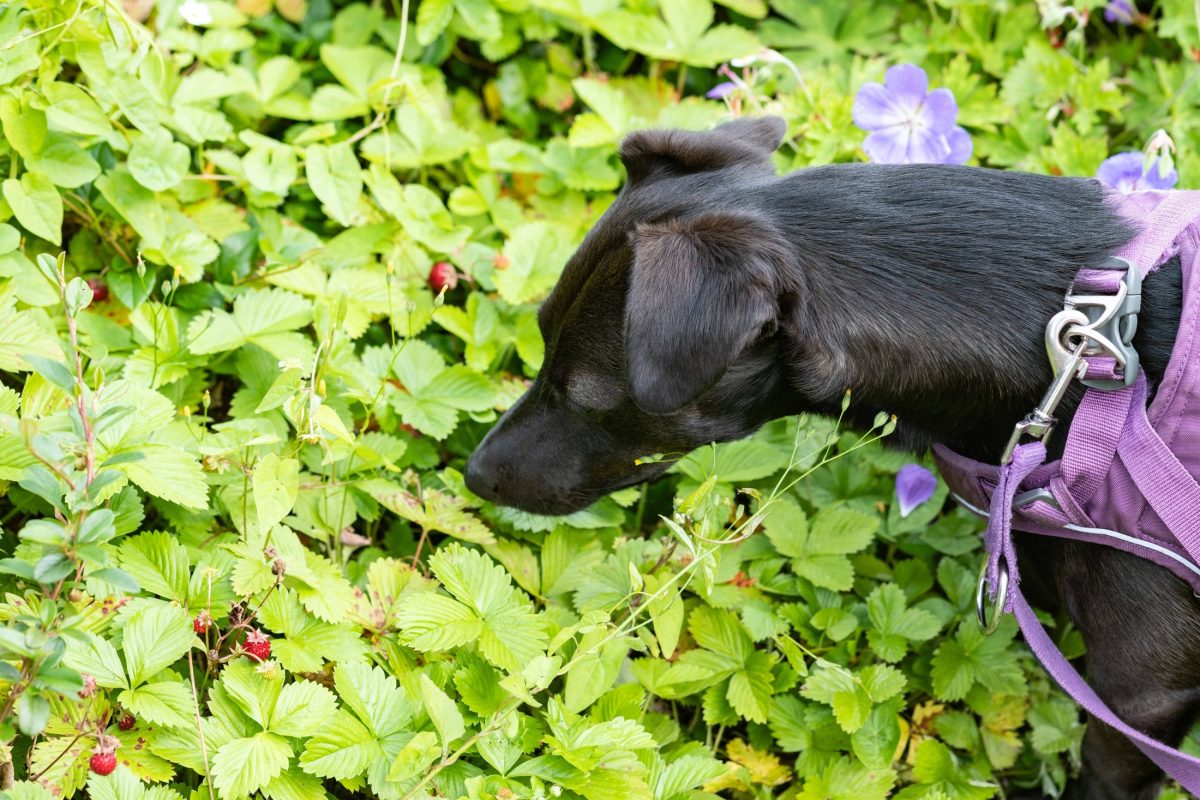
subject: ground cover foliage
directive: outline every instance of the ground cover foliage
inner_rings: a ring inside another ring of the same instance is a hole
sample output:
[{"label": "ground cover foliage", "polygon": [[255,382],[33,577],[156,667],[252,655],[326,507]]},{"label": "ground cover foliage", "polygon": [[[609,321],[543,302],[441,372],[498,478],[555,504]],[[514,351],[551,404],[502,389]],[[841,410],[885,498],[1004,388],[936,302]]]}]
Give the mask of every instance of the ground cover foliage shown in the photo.
[{"label": "ground cover foliage", "polygon": [[[1053,689],[1006,624],[988,639],[972,620],[980,526],[911,468],[902,510],[895,477],[914,457],[882,449],[888,418],[869,432],[844,432],[830,419],[781,419],[749,440],[694,452],[651,488],[626,490],[568,518],[542,518],[481,503],[461,481],[463,460],[542,363],[535,306],[623,180],[615,146],[628,130],[653,125],[705,128],[733,114],[775,112],[791,123],[779,169],[866,158],[854,108],[862,87],[898,64],[916,64],[953,95],[974,164],[1090,176],[1110,154],[1149,146],[1188,179],[1197,172],[1200,39],[1192,2],[1165,0],[1139,11],[1128,4],[863,0],[434,0],[363,3],[293,0],[127,2],[132,20],[114,0],[25,0],[0,4],[0,382],[0,582],[0,780],[10,800],[85,797],[101,800],[415,798],[643,800],[734,798],[984,800],[1026,785],[1055,795],[1077,762],[1082,731],[1074,705]],[[1053,631],[1069,654],[1082,653],[1080,638],[1060,619]]]}]

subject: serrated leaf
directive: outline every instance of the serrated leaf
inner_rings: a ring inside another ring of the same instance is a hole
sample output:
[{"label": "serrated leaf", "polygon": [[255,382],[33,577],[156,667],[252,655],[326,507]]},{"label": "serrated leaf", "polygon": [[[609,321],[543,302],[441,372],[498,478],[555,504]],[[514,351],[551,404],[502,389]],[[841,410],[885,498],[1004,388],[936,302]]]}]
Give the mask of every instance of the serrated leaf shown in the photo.
[{"label": "serrated leaf", "polygon": [[104,638],[90,634],[85,641],[71,640],[65,658],[66,663],[79,671],[92,675],[99,686],[110,688],[127,688],[129,684],[125,674],[125,669],[114,646]]},{"label": "serrated leaf", "polygon": [[286,768],[292,752],[286,740],[273,734],[262,732],[250,737],[234,739],[221,747],[212,757],[212,776],[215,789],[229,797],[243,797],[261,789],[272,781]]},{"label": "serrated leaf", "polygon": [[346,710],[338,710],[307,743],[299,761],[302,770],[319,777],[348,780],[363,774],[372,763],[385,756],[373,733]]},{"label": "serrated leaf", "polygon": [[180,728],[195,724],[195,707],[189,684],[176,681],[161,681],[140,686],[120,693],[117,700],[128,710],[146,722],[171,728]]},{"label": "serrated leaf", "polygon": [[208,486],[202,469],[195,457],[180,449],[168,445],[151,443],[138,447],[143,456],[142,460],[122,463],[116,466],[137,486],[153,496],[193,509],[207,509]]},{"label": "serrated leaf", "polygon": [[188,652],[195,635],[188,615],[182,608],[163,603],[154,603],[134,613],[124,628],[123,645],[129,677],[130,686],[135,688],[184,656]]},{"label": "serrated leaf", "polygon": [[438,732],[444,754],[450,751],[451,743],[463,736],[467,730],[462,715],[454,701],[450,699],[442,689],[432,682],[426,674],[421,674],[419,681],[422,698],[426,711]]},{"label": "serrated leaf", "polygon": [[189,560],[187,550],[174,535],[163,532],[150,532],[122,540],[120,547],[120,567],[136,580],[143,590],[156,594],[163,598],[185,604],[188,595],[189,575]]},{"label": "serrated leaf", "polygon": [[336,703],[333,693],[324,687],[310,681],[299,681],[286,685],[280,692],[273,709],[267,730],[282,736],[301,738],[313,735],[336,710]]},{"label": "serrated leaf", "polygon": [[294,459],[284,459],[275,454],[267,454],[255,465],[252,475],[252,488],[255,505],[257,523],[261,531],[266,531],[282,520],[291,510],[297,499],[299,488],[299,462]]}]

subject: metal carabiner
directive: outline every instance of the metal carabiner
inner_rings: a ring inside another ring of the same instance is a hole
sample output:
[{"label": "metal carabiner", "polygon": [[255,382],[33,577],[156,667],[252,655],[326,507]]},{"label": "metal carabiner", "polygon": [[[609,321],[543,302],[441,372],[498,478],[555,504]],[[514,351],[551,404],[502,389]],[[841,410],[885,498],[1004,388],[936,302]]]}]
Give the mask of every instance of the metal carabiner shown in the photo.
[{"label": "metal carabiner", "polygon": [[1009,571],[1005,557],[1000,554],[998,566],[998,585],[993,599],[988,608],[987,593],[988,585],[987,574],[988,560],[986,556],[982,564],[976,590],[976,601],[977,621],[982,632],[987,635],[993,634],[999,627],[1007,600],[1009,585]]}]

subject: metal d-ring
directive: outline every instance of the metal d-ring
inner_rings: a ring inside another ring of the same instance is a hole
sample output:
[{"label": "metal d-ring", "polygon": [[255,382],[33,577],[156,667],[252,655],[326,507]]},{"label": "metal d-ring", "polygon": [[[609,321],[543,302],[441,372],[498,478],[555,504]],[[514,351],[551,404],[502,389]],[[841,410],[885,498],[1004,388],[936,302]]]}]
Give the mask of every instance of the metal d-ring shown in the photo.
[{"label": "metal d-ring", "polygon": [[976,592],[976,601],[977,619],[981,630],[988,635],[992,634],[999,628],[1007,598],[1009,583],[1009,573],[1006,560],[1002,554],[999,559],[998,570],[998,585],[996,589],[995,596],[990,605],[990,615],[988,606],[987,595],[988,582],[987,575],[988,559],[984,559],[981,569]]}]

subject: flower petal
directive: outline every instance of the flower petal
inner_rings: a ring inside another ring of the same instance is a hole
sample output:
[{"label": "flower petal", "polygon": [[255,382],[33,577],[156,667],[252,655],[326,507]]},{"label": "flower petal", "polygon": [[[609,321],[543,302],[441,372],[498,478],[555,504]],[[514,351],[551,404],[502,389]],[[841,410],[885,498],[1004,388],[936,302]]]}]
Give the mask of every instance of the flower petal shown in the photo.
[{"label": "flower petal", "polygon": [[901,517],[906,517],[916,508],[930,499],[936,490],[937,482],[936,476],[929,470],[917,464],[908,464],[899,471],[896,477],[896,493],[899,504],[899,510]]},{"label": "flower petal", "polygon": [[735,83],[728,81],[718,84],[708,91],[705,96],[711,99],[720,99],[725,97],[737,88]]},{"label": "flower petal", "polygon": [[926,130],[914,129],[909,138],[906,163],[926,163],[941,164],[946,163],[952,151],[945,135]]},{"label": "flower petal", "polygon": [[1099,167],[1096,174],[1099,179],[1109,186],[1127,194],[1136,191],[1152,189],[1170,189],[1178,182],[1178,172],[1173,168],[1164,175],[1159,174],[1160,159],[1154,159],[1148,172],[1143,173],[1144,154],[1135,150],[1117,154],[1106,159]]},{"label": "flower petal", "polygon": [[907,163],[908,142],[910,129],[906,126],[892,126],[886,129],[873,132],[868,135],[862,145],[871,162],[882,164],[898,164]]},{"label": "flower petal", "polygon": [[855,124],[863,130],[872,131],[906,123],[911,115],[911,111],[898,104],[893,96],[880,83],[870,82],[862,86],[856,96],[852,111],[852,117]]},{"label": "flower petal", "polygon": [[925,98],[928,85],[928,79],[924,70],[914,64],[899,64],[888,69],[885,75],[885,86],[889,93],[902,105],[916,109]]},{"label": "flower petal", "polygon": [[1156,189],[1163,190],[1173,188],[1178,181],[1178,172],[1173,167],[1164,174],[1159,173],[1162,163],[1160,158],[1155,158],[1148,171],[1143,175],[1139,184],[1139,189]]},{"label": "flower petal", "polygon": [[1104,13],[1104,19],[1110,23],[1117,23],[1123,25],[1129,25],[1133,23],[1136,12],[1136,9],[1130,0],[1110,0],[1107,4]]},{"label": "flower petal", "polygon": [[949,89],[940,88],[931,92],[926,96],[924,104],[921,108],[920,115],[927,128],[937,133],[946,134],[954,128],[957,112],[957,105],[953,94]]},{"label": "flower petal", "polygon": [[946,136],[950,151],[944,163],[951,164],[963,164],[971,157],[973,150],[973,142],[970,135],[960,126],[955,126]]}]

